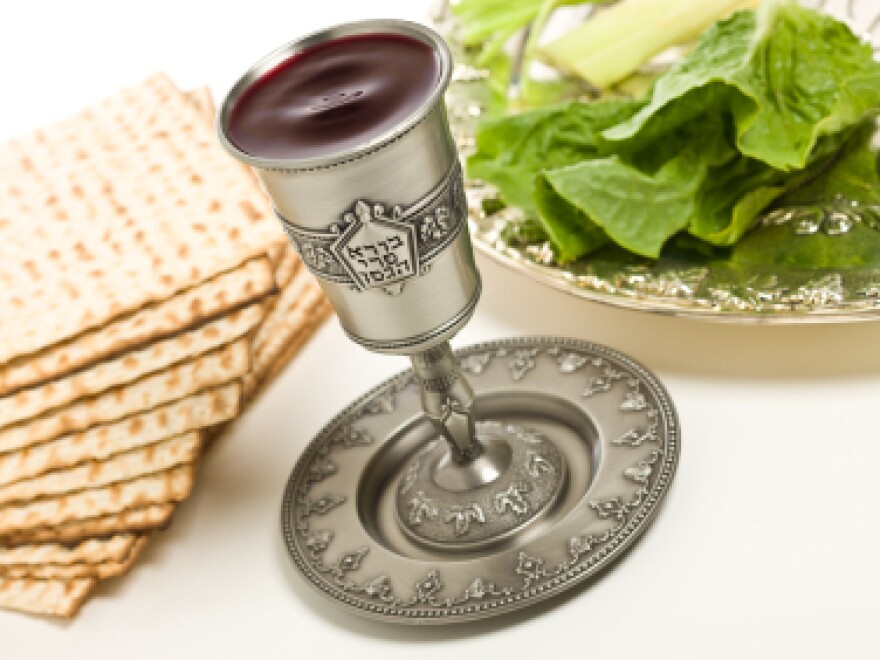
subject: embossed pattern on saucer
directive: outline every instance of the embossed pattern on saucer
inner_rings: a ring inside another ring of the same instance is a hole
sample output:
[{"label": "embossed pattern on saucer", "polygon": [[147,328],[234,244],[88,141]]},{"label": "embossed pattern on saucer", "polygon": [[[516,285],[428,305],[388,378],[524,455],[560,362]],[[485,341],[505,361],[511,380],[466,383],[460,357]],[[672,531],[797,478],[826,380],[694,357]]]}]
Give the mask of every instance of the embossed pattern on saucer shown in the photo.
[{"label": "embossed pattern on saucer", "polygon": [[[570,467],[564,494],[540,522],[494,548],[478,552],[422,546],[401,530],[394,501],[407,484],[407,471],[432,449],[433,433],[420,408],[418,387],[410,370],[393,377],[341,412],[310,444],[294,468],[283,497],[282,528],[286,545],[298,570],[313,586],[357,613],[396,623],[452,623],[490,616],[525,607],[585,581],[618,557],[647,527],[669,487],[679,456],[679,424],[669,396],[653,375],[631,359],[608,348],[571,339],[527,338],[503,340],[468,347],[455,353],[478,394],[476,409],[481,424],[502,424],[509,433],[525,434],[524,441],[539,445],[542,437],[552,437]],[[458,512],[435,511],[423,498],[412,508],[417,521],[427,515],[462,536],[483,522],[483,510],[464,521]],[[530,505],[531,488],[524,488],[513,501],[499,501],[485,516],[524,515]],[[542,470],[531,470],[532,477],[540,479]]]}]

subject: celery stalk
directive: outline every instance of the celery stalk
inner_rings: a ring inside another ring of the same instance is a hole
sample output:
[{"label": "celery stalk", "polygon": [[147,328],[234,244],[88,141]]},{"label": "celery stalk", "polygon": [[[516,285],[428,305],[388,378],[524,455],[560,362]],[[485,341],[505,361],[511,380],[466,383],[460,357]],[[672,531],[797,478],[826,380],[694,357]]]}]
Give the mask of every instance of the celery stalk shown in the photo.
[{"label": "celery stalk", "polygon": [[598,14],[562,37],[539,48],[538,56],[550,64],[564,71],[578,75],[600,89],[606,88],[624,79],[653,57],[671,46],[689,41],[714,22],[739,9],[756,6],[760,0],[630,0],[624,1]]}]

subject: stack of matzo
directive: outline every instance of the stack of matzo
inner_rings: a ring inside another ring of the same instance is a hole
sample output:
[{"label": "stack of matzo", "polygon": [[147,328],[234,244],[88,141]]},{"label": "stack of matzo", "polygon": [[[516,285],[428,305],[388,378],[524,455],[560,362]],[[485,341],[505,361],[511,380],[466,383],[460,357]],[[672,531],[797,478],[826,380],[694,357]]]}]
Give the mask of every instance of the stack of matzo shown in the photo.
[{"label": "stack of matzo", "polygon": [[222,152],[213,135],[210,95],[181,95],[165,77],[154,76],[138,87],[128,89],[66,121],[0,147],[0,607],[61,616],[72,616],[100,580],[126,572],[153,532],[167,525],[176,505],[191,493],[197,460],[208,438],[233,417],[288,361],[330,310],[319,289],[288,246],[250,172]]}]

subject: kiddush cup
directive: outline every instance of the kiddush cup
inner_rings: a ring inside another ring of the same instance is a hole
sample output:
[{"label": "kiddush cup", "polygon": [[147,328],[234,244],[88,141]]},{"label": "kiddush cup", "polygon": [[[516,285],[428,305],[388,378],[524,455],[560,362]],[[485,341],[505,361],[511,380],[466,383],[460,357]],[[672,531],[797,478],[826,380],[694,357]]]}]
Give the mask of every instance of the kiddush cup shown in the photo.
[{"label": "kiddush cup", "polygon": [[[480,277],[476,269],[466,223],[467,211],[461,172],[447,120],[443,96],[449,81],[452,62],[446,43],[431,30],[410,22],[383,20],[348,24],[321,31],[275,50],[249,70],[232,89],[220,111],[217,124],[221,142],[232,155],[252,166],[272,200],[280,222],[335,308],[343,328],[353,340],[374,351],[413,354],[449,340],[471,316],[480,294]],[[231,112],[252,85],[280,64],[327,41],[379,33],[401,35],[428,45],[440,64],[435,88],[415,111],[391,129],[367,141],[333,153],[297,159],[266,158],[249,153],[236,144],[229,131]]]},{"label": "kiddush cup", "polygon": [[[325,291],[349,337],[371,350],[409,355],[413,368],[387,381],[341,412],[306,448],[293,471],[282,499],[282,531],[293,561],[307,579],[340,602],[370,616],[413,624],[461,621],[523,606],[574,584],[626,545],[642,527],[635,509],[650,513],[664,491],[677,454],[677,420],[662,389],[644,369],[614,351],[572,340],[547,338],[502,340],[452,353],[448,341],[472,315],[481,290],[468,232],[463,180],[442,100],[453,65],[446,44],[429,29],[403,21],[368,21],[331,28],[288,44],[263,59],[236,84],[222,106],[217,123],[221,141],[232,155],[253,167],[272,200],[282,226]],[[463,368],[481,385],[478,397],[462,374]],[[398,46],[414,57],[389,56]]]}]

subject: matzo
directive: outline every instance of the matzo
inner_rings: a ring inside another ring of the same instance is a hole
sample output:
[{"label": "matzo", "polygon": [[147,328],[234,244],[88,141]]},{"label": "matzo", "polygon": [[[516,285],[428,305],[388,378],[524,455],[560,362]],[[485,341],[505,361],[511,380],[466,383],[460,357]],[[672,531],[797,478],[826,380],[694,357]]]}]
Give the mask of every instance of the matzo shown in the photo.
[{"label": "matzo", "polygon": [[166,298],[264,253],[285,240],[267,202],[243,166],[223,153],[211,130],[178,91],[160,75],[137,87],[126,90],[79,115],[2,147],[0,161],[2,188],[0,213],[0,305],[7,311],[0,319],[0,363],[51,346],[133,310]]},{"label": "matzo", "polygon": [[198,328],[155,343],[145,348],[126,353],[112,360],[98,364],[70,376],[4,397],[0,398],[0,428],[34,417],[46,411],[136,380],[234,341],[252,330],[262,320],[264,313],[263,306],[258,303],[209,322]]},{"label": "matzo", "polygon": [[271,335],[255,352],[254,367],[242,380],[242,396],[246,403],[252,402],[262,385],[267,385],[277,376],[299,349],[330,314],[332,309],[328,302],[320,296],[303,296],[301,304],[289,309],[286,315],[273,324]]},{"label": "matzo", "polygon": [[105,460],[86,463],[72,468],[50,472],[31,479],[0,487],[0,504],[18,502],[103,486],[160,471],[196,460],[201,446],[200,432],[191,432],[180,436],[174,437],[143,447],[115,455]]},{"label": "matzo", "polygon": [[292,323],[287,327],[296,329],[287,344],[274,357],[261,372],[261,377],[268,382],[278,376],[292,358],[312,335],[334,311],[328,300],[324,299],[321,302],[309,309],[307,321],[303,326],[297,329],[296,325]]},{"label": "matzo", "polygon": [[241,387],[237,382],[226,386],[206,391],[108,425],[95,427],[36,446],[0,455],[0,484],[9,484],[42,474],[49,471],[76,465],[85,461],[96,461],[176,435],[218,424],[234,417],[239,411]]},{"label": "matzo", "polygon": [[[263,323],[254,335],[252,346],[252,369],[243,379],[245,400],[251,398],[262,379],[282,355],[293,338],[312,321],[316,311],[325,299],[314,277],[303,268],[281,292]],[[315,327],[326,317],[325,313],[312,327],[305,336],[310,336]],[[286,357],[288,361],[296,349],[291,349]]]},{"label": "matzo", "polygon": [[47,441],[63,434],[116,420],[179,399],[208,388],[235,380],[247,373],[250,361],[249,341],[245,337],[227,346],[131,384],[116,388],[95,397],[78,402],[22,424],[0,430],[0,452],[5,452]]},{"label": "matzo", "polygon": [[273,362],[274,350],[276,346],[282,346],[286,343],[284,333],[280,331],[286,327],[294,331],[311,320],[311,313],[317,309],[324,300],[321,291],[315,283],[307,283],[299,293],[296,299],[290,303],[282,298],[273,311],[279,312],[271,319],[271,324],[267,324],[260,329],[255,337],[253,347],[253,371],[261,371]]},{"label": "matzo", "polygon": [[0,607],[35,614],[68,617],[74,616],[97,583],[97,579],[91,578],[64,580],[17,579],[0,579]]},{"label": "matzo", "polygon": [[301,261],[293,249],[289,247],[287,247],[275,268],[275,275],[276,285],[280,288],[286,287],[297,273],[302,265]]},{"label": "matzo", "polygon": [[270,341],[278,324],[283,322],[291,309],[301,304],[301,299],[305,294],[312,298],[321,296],[320,288],[313,276],[302,267],[297,274],[281,291],[272,306],[263,323],[254,335],[252,344],[254,351],[254,362],[264,344]]},{"label": "matzo", "polygon": [[102,539],[90,539],[72,547],[56,544],[25,545],[12,548],[0,548],[0,566],[30,564],[53,564],[60,565],[80,563],[117,562],[126,558],[137,540],[136,536],[128,534]]},{"label": "matzo", "polygon": [[185,97],[193,106],[196,110],[207,122],[211,123],[214,117],[215,109],[213,98],[209,88],[205,87],[194,90],[190,90],[184,93]]},{"label": "matzo", "polygon": [[207,320],[264,297],[274,290],[274,273],[268,259],[263,257],[248,262],[238,269],[218,276],[178,295],[114,321],[103,327],[80,335],[69,341],[49,348],[37,354],[18,359],[0,367],[0,395],[6,395],[17,390],[61,377],[83,367],[137,346],[153,342],[191,328]]},{"label": "matzo", "polygon": [[181,501],[191,493],[195,472],[195,464],[187,464],[162,472],[108,486],[0,509],[0,535],[7,535],[22,530],[61,524],[89,516],[100,516],[146,505]]},{"label": "matzo", "polygon": [[0,567],[0,577],[7,578],[62,579],[85,578],[89,577],[104,579],[121,575],[128,571],[134,563],[145,545],[148,537],[141,537],[133,545],[127,556],[123,560],[94,563],[75,563],[66,565],[48,564],[10,565]]},{"label": "matzo", "polygon": [[49,527],[37,528],[6,536],[0,539],[0,543],[9,546],[50,542],[69,543],[86,539],[120,533],[149,531],[161,528],[168,524],[174,512],[174,504],[158,504],[137,508],[127,509],[117,513],[77,520]]}]

